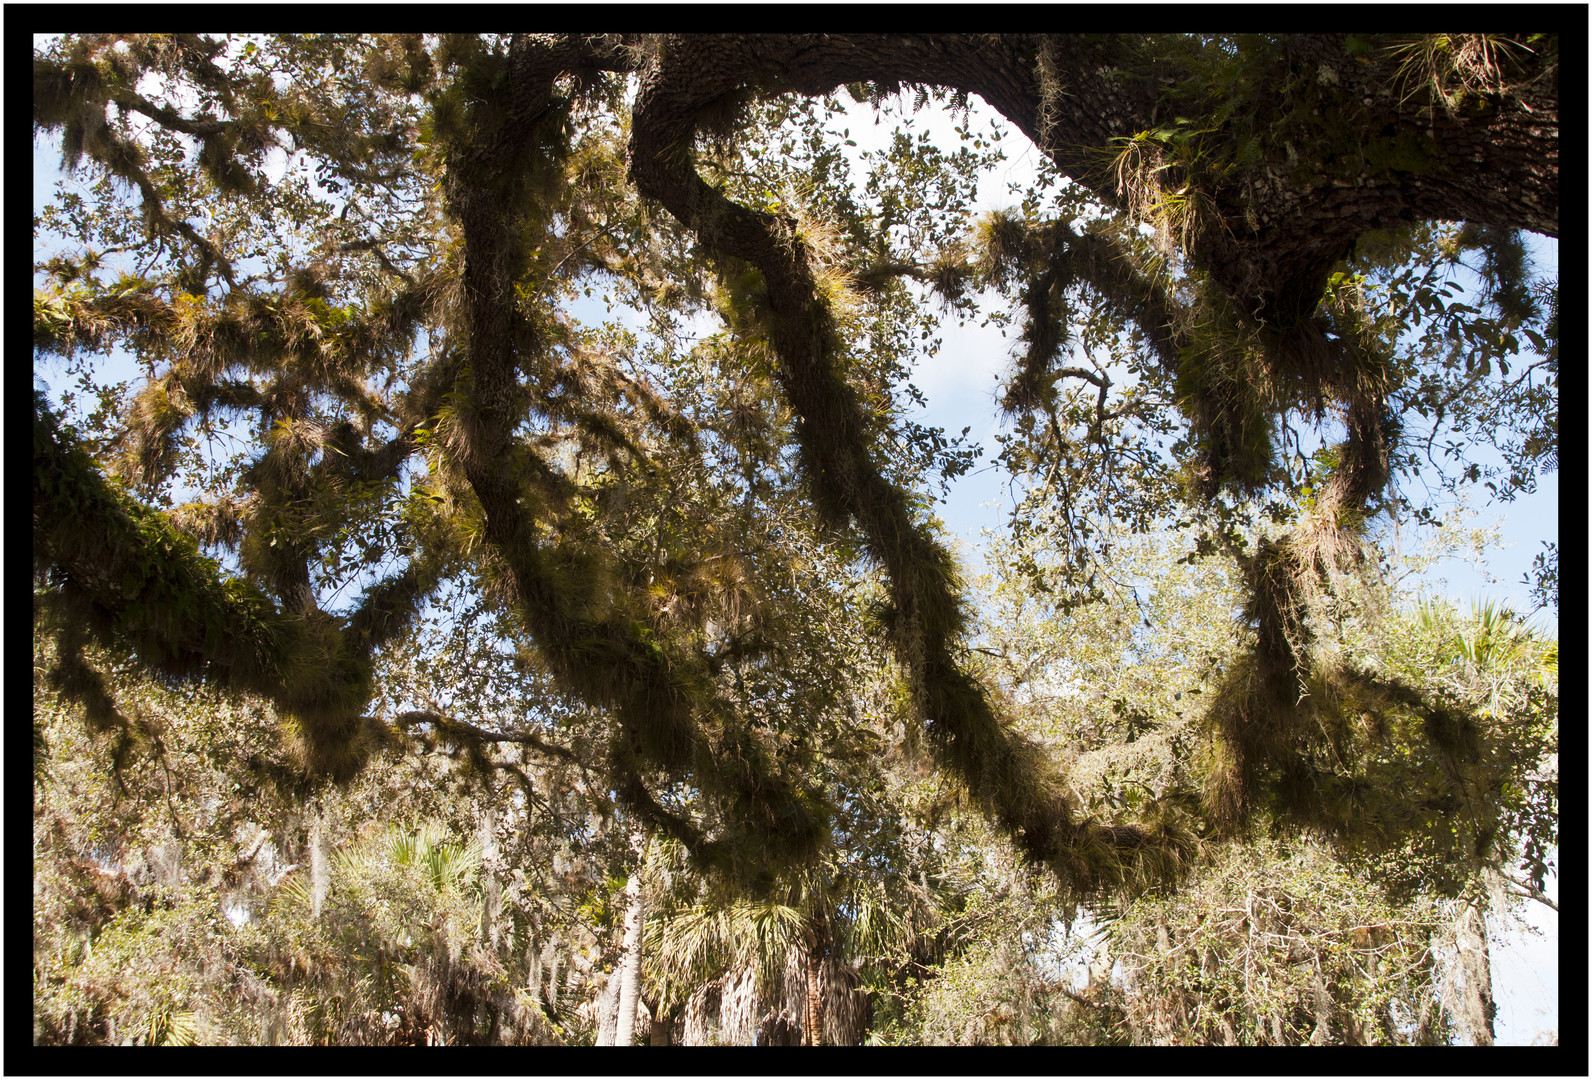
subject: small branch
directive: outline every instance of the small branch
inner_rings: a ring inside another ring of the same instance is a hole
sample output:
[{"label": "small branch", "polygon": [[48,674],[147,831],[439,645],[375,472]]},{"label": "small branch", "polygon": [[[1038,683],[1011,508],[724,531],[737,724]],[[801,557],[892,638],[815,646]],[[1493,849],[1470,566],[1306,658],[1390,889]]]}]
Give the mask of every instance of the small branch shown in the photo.
[{"label": "small branch", "polygon": [[613,222],[566,254],[547,276],[543,281],[533,296],[532,300],[539,298],[567,262],[589,246],[610,233],[619,222]]},{"label": "small branch", "polygon": [[421,723],[431,723],[445,735],[451,731],[457,731],[477,740],[496,743],[509,742],[528,746],[541,752],[567,760],[576,764],[582,763],[579,756],[566,747],[547,742],[530,733],[508,733],[492,732],[465,721],[449,717],[438,712],[426,710],[413,710],[399,714],[394,721],[406,727]]},{"label": "small branch", "polygon": [[1559,909],[1558,904],[1541,890],[1534,887],[1528,882],[1522,881],[1509,874],[1499,871],[1500,875],[1509,884],[1520,890],[1516,895],[1539,901],[1557,913]]},{"label": "small branch", "polygon": [[221,121],[200,121],[187,119],[172,109],[155,104],[136,92],[125,90],[118,90],[108,95],[109,100],[122,107],[142,114],[166,129],[202,139],[222,134],[233,124]]},{"label": "small branch", "polygon": [[400,278],[412,287],[416,283],[412,275],[393,264],[385,253],[379,242],[373,239],[343,243],[338,249],[341,253],[352,253],[368,251],[375,255],[382,267],[390,274]]},{"label": "small branch", "polygon": [[1054,370],[1054,374],[1058,377],[1070,377],[1083,379],[1094,384],[1103,391],[1109,388],[1111,384],[1104,376],[1080,367],[1065,367]]},{"label": "small branch", "polygon": [[892,262],[886,262],[865,268],[852,275],[859,286],[872,291],[881,291],[890,279],[898,277],[909,277],[920,282],[930,281],[930,271],[925,267],[915,264]]},{"label": "small branch", "polygon": [[1104,1008],[1103,1004],[1091,1000],[1078,994],[1059,983],[1046,984],[1045,989],[1057,990],[1075,1003],[1096,1010]]}]

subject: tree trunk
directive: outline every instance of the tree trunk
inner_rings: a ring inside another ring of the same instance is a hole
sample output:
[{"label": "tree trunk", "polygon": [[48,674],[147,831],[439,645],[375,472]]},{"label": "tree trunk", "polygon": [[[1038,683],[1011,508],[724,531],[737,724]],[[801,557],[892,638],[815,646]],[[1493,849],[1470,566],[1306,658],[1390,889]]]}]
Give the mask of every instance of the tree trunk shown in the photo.
[{"label": "tree trunk", "polygon": [[1484,900],[1479,897],[1469,900],[1460,915],[1456,936],[1455,982],[1456,999],[1453,1003],[1454,1014],[1462,1032],[1477,1046],[1490,1046],[1494,1044],[1496,1007],[1493,994]]},{"label": "tree trunk", "polygon": [[647,1003],[650,1018],[648,1046],[672,1046],[671,1036],[674,1013],[664,1011],[662,1001],[652,1002]]},{"label": "tree trunk", "polygon": [[1313,1009],[1316,1025],[1309,1041],[1311,1045],[1327,1045],[1332,1041],[1331,1020],[1331,1000],[1318,959],[1316,974],[1312,985],[1313,1001]]},{"label": "tree trunk", "polygon": [[803,1045],[817,1046],[823,1044],[823,1030],[824,1012],[821,988],[821,976],[822,958],[818,947],[805,951],[806,981],[806,1006],[804,1022]]},{"label": "tree trunk", "polygon": [[500,935],[500,920],[502,904],[502,884],[496,872],[500,857],[496,826],[497,820],[493,809],[489,806],[482,812],[478,825],[478,841],[482,854],[483,874],[482,921],[482,935],[495,951],[498,947]]},{"label": "tree trunk", "polygon": [[619,988],[616,1040],[614,1045],[630,1045],[634,1036],[642,960],[642,932],[644,924],[644,902],[641,885],[641,872],[639,868],[629,877],[626,888],[626,911],[621,959],[618,970]]},{"label": "tree trunk", "polygon": [[329,891],[330,877],[329,846],[326,834],[323,812],[318,802],[312,807],[309,842],[309,863],[311,886],[311,906],[312,918],[319,919],[326,895]]},{"label": "tree trunk", "polygon": [[619,976],[617,970],[606,982],[596,1001],[596,1014],[597,1030],[595,1046],[616,1046]]}]

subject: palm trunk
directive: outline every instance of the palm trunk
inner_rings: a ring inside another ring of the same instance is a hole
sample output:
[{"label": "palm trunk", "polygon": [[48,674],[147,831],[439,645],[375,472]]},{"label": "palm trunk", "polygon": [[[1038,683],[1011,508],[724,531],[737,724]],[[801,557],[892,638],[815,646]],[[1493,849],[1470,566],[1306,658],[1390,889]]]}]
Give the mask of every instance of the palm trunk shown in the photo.
[{"label": "palm trunk", "polygon": [[619,970],[619,990],[615,1045],[628,1045],[632,1042],[636,1019],[642,959],[642,934],[644,923],[644,905],[641,884],[640,868],[628,878],[625,894],[627,902],[621,960]]},{"label": "palm trunk", "polygon": [[806,951],[806,1012],[804,1027],[803,1045],[817,1046],[822,1044],[824,1011],[820,985],[821,958],[818,950],[814,948]]},{"label": "palm trunk", "polygon": [[597,1030],[595,1046],[611,1046],[616,1045],[619,976],[617,970],[607,981],[596,1002],[596,1012]]},{"label": "palm trunk", "polygon": [[662,1001],[647,1002],[650,1018],[648,1046],[672,1046],[671,1034],[674,1012],[664,1012]]},{"label": "palm trunk", "polygon": [[826,1015],[823,969],[830,947],[830,933],[826,914],[813,915],[807,938],[802,947],[805,970],[805,1007],[803,1021],[803,1045],[819,1046],[824,1044],[824,1031]]}]

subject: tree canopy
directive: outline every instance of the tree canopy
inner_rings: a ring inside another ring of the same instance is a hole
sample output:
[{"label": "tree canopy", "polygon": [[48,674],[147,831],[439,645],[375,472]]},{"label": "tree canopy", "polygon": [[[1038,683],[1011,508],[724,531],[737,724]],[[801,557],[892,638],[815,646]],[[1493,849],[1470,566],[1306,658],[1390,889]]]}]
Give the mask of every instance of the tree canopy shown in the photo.
[{"label": "tree canopy", "polygon": [[[59,134],[65,170],[85,179],[35,219],[54,246],[36,267],[34,350],[79,376],[74,393],[34,401],[35,635],[45,686],[129,746],[153,731],[127,697],[128,678],[245,697],[273,711],[286,756],[256,755],[252,782],[303,795],[367,783],[395,757],[438,749],[558,815],[573,791],[636,830],[612,850],[651,884],[652,944],[680,962],[648,983],[649,1004],[669,1013],[789,994],[787,1028],[855,1035],[854,979],[822,958],[882,954],[949,901],[925,883],[914,909],[878,890],[917,839],[902,825],[920,759],[1051,888],[1073,903],[1179,884],[1205,854],[1271,827],[1318,838],[1346,856],[1402,851],[1416,867],[1370,907],[1426,890],[1453,897],[1525,858],[1524,888],[1539,890],[1558,810],[1532,772],[1556,746],[1556,682],[1536,659],[1484,689],[1488,657],[1455,655],[1428,611],[1428,650],[1391,655],[1370,645],[1387,611],[1385,525],[1437,514],[1427,481],[1508,499],[1558,464],[1558,283],[1532,271],[1525,233],[1558,236],[1557,35],[304,35],[69,35],[35,46],[34,133]],[[914,420],[912,372],[942,319],[991,316],[1021,329],[999,402],[1009,425],[998,455],[1018,499],[995,587],[979,593],[931,508],[982,450]],[[901,99],[961,117],[954,148],[904,136],[858,157],[843,117]],[[1009,210],[973,217],[972,183],[1005,142],[1037,155],[1040,181]],[[469,858],[431,831],[381,839],[461,906]],[[1203,570],[1160,622],[1115,583],[1132,552],[1170,577]],[[1127,799],[1067,745],[1153,730],[1157,753],[1109,765],[1147,792]],[[1201,696],[1198,710],[1099,681],[1130,663]],[[745,942],[801,942],[812,966],[787,971]],[[1080,688],[1036,706],[1033,672],[1047,666]],[[145,377],[135,385],[104,376],[109,351],[134,353]],[[1539,562],[1538,595],[1557,607],[1557,550]],[[981,135],[967,118],[974,97],[1000,115],[1001,132]],[[1207,641],[1173,630],[1202,592]],[[354,851],[335,873],[365,881]],[[1506,618],[1491,641],[1526,640]]]}]

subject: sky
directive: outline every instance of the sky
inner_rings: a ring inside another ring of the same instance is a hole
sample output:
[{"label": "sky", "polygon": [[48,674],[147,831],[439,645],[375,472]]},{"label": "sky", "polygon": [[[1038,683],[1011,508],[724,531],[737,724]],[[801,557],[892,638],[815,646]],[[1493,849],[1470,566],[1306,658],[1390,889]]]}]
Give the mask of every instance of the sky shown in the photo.
[{"label": "sky", "polygon": [[[912,376],[928,405],[915,419],[955,434],[969,426],[971,438],[985,447],[985,456],[971,473],[953,481],[945,503],[935,509],[949,529],[965,544],[964,554],[975,571],[981,561],[982,531],[1002,532],[1011,503],[994,460],[1001,423],[996,402],[998,382],[1010,365],[1015,343],[993,326],[980,328],[975,320],[960,325],[952,318],[942,323],[939,354],[922,359]],[[1495,598],[1524,612],[1531,608],[1527,587],[1519,581],[1540,549],[1540,542],[1558,537],[1558,473],[1542,476],[1537,492],[1503,507],[1474,502],[1472,525],[1497,522],[1500,541],[1475,565],[1451,559],[1426,576],[1426,588],[1466,609],[1473,600]],[[1531,1043],[1543,1029],[1557,1029],[1557,914],[1538,903],[1526,909],[1530,930],[1516,922],[1495,924],[1494,976],[1499,1005],[1499,1043]],[[851,150],[854,176],[867,175],[860,154],[882,148],[894,123],[905,122],[927,131],[947,152],[957,145],[951,116],[930,108],[916,114],[899,106],[877,119],[871,105],[853,105],[845,122],[858,145]],[[977,208],[981,212],[1013,206],[1021,199],[1009,189],[1026,187],[1036,176],[1032,148],[1021,136],[1008,139],[1008,160],[981,177]],[[59,172],[59,139],[37,138],[33,155],[35,211],[49,201]],[[1533,258],[1542,269],[1557,271],[1557,242],[1543,239],[1534,245]],[[974,99],[971,126],[987,131],[993,112]],[[1536,623],[1557,634],[1557,615],[1542,612]],[[1400,539],[1408,549],[1421,542],[1421,536],[1408,528]],[[1557,878],[1547,884],[1550,895],[1557,896]]]},{"label": "sky", "polygon": [[[956,323],[953,318],[942,324],[943,345],[938,355],[924,359],[914,373],[914,380],[928,402],[919,420],[955,433],[967,425],[987,449],[979,468],[954,482],[946,504],[936,509],[950,530],[976,547],[980,529],[1000,530],[1011,505],[998,470],[988,467],[996,448],[993,436],[1002,429],[996,405],[998,380],[1009,368],[1018,344],[993,327]],[[1497,523],[1501,540],[1480,565],[1447,559],[1423,578],[1433,592],[1466,607],[1476,598],[1497,598],[1523,614],[1531,609],[1530,589],[1520,581],[1545,541],[1558,540],[1558,472],[1540,476],[1537,491],[1507,504],[1489,504],[1482,489],[1468,503],[1471,527]],[[1035,175],[1031,147],[1018,136],[1022,148],[1009,151],[1012,159],[986,174],[979,188],[978,212],[1010,208],[1020,200],[1008,191],[1009,185],[1027,186]],[[950,116],[925,110],[912,121],[931,130],[942,148],[955,146]],[[1558,272],[1558,241],[1550,238],[1532,237],[1533,262],[1545,272]],[[882,140],[885,127],[874,129],[867,118],[853,118],[850,128],[861,149],[870,149],[869,134]],[[1406,526],[1402,538],[1407,550],[1421,542],[1422,534]],[[1557,613],[1542,612],[1537,623],[1557,633]],[[983,103],[975,102],[974,128],[988,125],[978,115]]]}]

